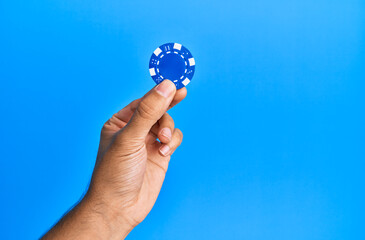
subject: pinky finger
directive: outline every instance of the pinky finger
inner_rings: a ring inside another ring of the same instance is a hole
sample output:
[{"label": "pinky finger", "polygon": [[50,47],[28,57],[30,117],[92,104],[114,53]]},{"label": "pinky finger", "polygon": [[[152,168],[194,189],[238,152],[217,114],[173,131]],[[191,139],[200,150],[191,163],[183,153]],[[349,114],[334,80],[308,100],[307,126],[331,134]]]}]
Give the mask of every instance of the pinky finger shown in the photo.
[{"label": "pinky finger", "polygon": [[171,155],[181,143],[183,138],[183,135],[180,129],[175,128],[170,142],[166,144],[164,144],[160,147],[159,151],[161,155],[166,157],[167,156]]}]

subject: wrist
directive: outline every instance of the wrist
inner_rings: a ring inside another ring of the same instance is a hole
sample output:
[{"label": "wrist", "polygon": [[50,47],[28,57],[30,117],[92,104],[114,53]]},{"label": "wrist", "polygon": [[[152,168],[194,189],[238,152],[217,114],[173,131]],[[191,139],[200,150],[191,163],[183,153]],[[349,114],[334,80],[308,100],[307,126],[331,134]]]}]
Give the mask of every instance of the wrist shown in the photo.
[{"label": "wrist", "polygon": [[90,222],[92,222],[94,226],[94,230],[98,235],[102,239],[124,239],[132,230],[135,227],[129,223],[125,218],[118,213],[117,209],[109,205],[100,199],[96,199],[92,197],[87,193],[80,203],[80,209],[85,212],[85,215],[89,217]]}]

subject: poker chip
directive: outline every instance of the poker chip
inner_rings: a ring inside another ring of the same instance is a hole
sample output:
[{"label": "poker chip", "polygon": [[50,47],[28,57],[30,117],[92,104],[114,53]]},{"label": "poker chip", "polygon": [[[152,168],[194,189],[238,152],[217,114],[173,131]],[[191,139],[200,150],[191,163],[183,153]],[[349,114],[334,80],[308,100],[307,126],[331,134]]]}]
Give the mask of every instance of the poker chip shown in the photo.
[{"label": "poker chip", "polygon": [[191,81],[195,71],[195,61],[192,55],[188,49],[178,43],[166,43],[157,48],[153,53],[150,59],[149,66],[149,71],[152,78],[157,85],[164,80],[167,79],[171,80],[175,85],[177,89],[184,87]]}]

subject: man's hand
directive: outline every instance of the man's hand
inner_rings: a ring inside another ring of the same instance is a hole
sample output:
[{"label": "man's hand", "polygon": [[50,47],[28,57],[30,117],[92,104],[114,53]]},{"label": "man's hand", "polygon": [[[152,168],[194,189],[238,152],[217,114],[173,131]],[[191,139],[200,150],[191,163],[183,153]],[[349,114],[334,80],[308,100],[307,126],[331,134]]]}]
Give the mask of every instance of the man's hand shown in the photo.
[{"label": "man's hand", "polygon": [[45,239],[97,238],[104,239],[120,239],[126,237],[129,232],[146,217],[152,208],[160,191],[168,166],[171,155],[181,143],[183,137],[181,131],[174,127],[174,121],[166,111],[186,97],[186,88],[177,91],[173,83],[169,80],[165,80],[149,92],[142,98],[134,101],[114,115],[104,125],[101,134],[101,139],[96,163],[89,190],[82,201],[53,228],[49,233],[44,236]]}]

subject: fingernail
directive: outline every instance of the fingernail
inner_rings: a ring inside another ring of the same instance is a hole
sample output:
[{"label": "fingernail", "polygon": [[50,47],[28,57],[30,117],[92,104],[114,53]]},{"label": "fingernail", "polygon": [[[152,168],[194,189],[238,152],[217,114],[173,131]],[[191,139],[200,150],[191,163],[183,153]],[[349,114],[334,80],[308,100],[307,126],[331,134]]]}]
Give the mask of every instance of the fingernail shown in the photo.
[{"label": "fingernail", "polygon": [[168,127],[164,128],[161,130],[161,135],[162,135],[167,138],[170,139],[171,139],[172,135],[170,128],[166,128]]},{"label": "fingernail", "polygon": [[170,150],[170,147],[167,145],[163,145],[160,149],[160,151],[163,156],[167,156]]},{"label": "fingernail", "polygon": [[174,83],[173,83],[169,80],[164,80],[164,81],[160,83],[160,84],[156,86],[155,90],[162,96],[166,98],[170,96],[173,91],[174,91],[175,87]]}]

